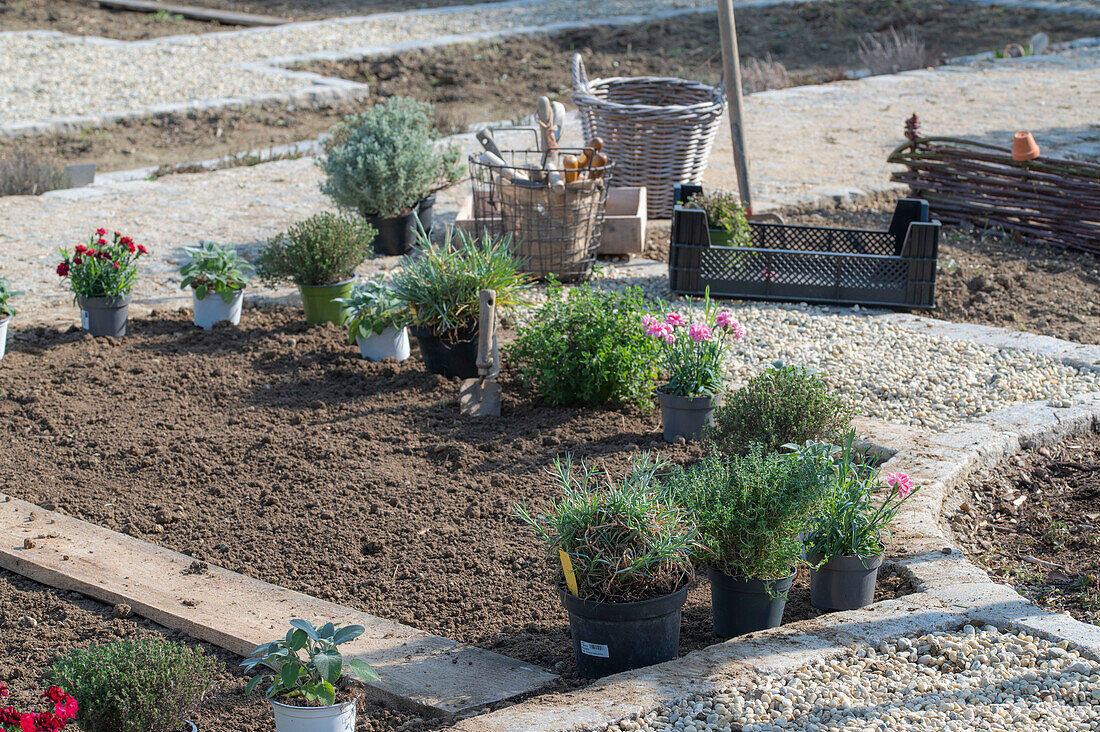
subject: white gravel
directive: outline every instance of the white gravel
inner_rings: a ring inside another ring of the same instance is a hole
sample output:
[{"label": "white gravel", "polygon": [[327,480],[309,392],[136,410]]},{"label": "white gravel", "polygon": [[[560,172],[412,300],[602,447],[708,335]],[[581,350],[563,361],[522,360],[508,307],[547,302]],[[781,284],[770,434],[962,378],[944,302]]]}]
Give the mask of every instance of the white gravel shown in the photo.
[{"label": "white gravel", "polygon": [[1100,729],[1100,667],[1063,641],[1055,643],[1023,634],[1007,634],[989,625],[979,631],[968,625],[957,633],[925,635],[914,639],[903,638],[829,661],[821,661],[780,677],[756,677],[741,687],[708,697],[686,699],[637,718],[624,720],[600,729],[613,732],[632,730],[692,732],[717,731],[771,732],[779,730],[877,732],[990,730],[1073,731]]}]

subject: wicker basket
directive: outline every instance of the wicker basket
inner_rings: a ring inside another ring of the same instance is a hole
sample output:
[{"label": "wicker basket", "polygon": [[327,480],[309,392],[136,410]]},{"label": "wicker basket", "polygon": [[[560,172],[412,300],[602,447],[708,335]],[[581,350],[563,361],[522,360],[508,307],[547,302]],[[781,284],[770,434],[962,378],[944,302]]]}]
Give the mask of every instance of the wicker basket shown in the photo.
[{"label": "wicker basket", "polygon": [[673,183],[701,184],[725,105],[724,86],[711,87],[701,83],[672,78],[645,77],[596,79],[589,82],[580,54],[575,54],[572,63],[573,88],[572,99],[579,111],[585,140],[600,136],[605,142],[604,151],[615,164],[615,182],[617,186],[645,186],[648,190],[648,216],[667,219],[673,211]]}]

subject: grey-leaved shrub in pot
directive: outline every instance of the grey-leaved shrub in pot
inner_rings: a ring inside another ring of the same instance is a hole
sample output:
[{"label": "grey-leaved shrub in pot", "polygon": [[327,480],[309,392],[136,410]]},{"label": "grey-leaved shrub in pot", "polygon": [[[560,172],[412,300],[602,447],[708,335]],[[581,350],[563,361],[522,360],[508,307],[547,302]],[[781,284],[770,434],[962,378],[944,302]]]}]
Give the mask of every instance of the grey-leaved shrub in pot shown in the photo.
[{"label": "grey-leaved shrub in pot", "polygon": [[673,470],[664,480],[664,491],[668,499],[686,508],[698,527],[699,537],[696,559],[706,565],[711,587],[713,624],[716,635],[726,638],[781,625],[787,594],[804,559],[802,536],[826,498],[831,470],[812,449],[789,453],[764,453],[758,444],[745,456],[712,453],[696,464]]},{"label": "grey-leaved shrub in pot", "polygon": [[408,309],[395,296],[392,290],[380,278],[356,286],[347,298],[340,298],[348,330],[348,342],[358,344],[362,358],[372,361],[379,361],[390,358],[402,361],[410,356],[410,345],[407,325],[408,319]]},{"label": "grey-leaved shrub in pot", "polygon": [[12,291],[10,283],[7,279],[0,277],[0,359],[3,359],[5,353],[8,327],[10,320],[16,313],[15,309],[10,303],[10,299],[18,293]]},{"label": "grey-leaved shrub in pot", "polygon": [[577,670],[582,676],[593,678],[674,659],[678,652],[682,607],[694,575],[692,552],[696,539],[695,527],[684,511],[658,494],[657,474],[668,466],[657,457],[644,453],[636,455],[631,468],[618,476],[605,475],[589,464],[573,462],[572,456],[556,460],[550,471],[563,494],[533,514],[523,505],[515,506],[516,515],[536,531],[557,571],[559,593],[568,612]]},{"label": "grey-leaved shrub in pot", "polygon": [[325,142],[325,152],[319,163],[326,175],[320,189],[342,208],[358,212],[378,230],[373,246],[378,254],[402,255],[410,251],[416,239],[418,226],[431,231],[431,215],[435,192],[458,181],[465,170],[459,163],[460,151],[455,145],[441,145],[432,124],[433,108],[430,104],[403,97],[394,97],[347,118],[332,128],[332,137]]},{"label": "grey-leaved shrub in pot", "polygon": [[361,659],[353,658],[346,662],[338,647],[364,634],[362,625],[338,626],[330,622],[318,628],[307,620],[293,619],[284,639],[259,645],[241,665],[247,670],[258,672],[246,685],[246,693],[250,693],[262,682],[269,682],[266,695],[273,708],[277,732],[354,732],[358,696],[348,683],[349,676],[363,682],[379,681],[379,677],[373,668]]},{"label": "grey-leaved shrub in pot", "polygon": [[68,283],[81,310],[82,328],[93,336],[107,336],[120,337],[126,334],[131,293],[136,280],[137,260],[148,252],[144,245],[138,245],[129,237],[115,232],[109,240],[106,229],[100,228],[89,239],[88,245],[77,245],[71,255],[66,249],[61,250],[62,260],[57,267],[58,276],[68,279]]},{"label": "grey-leaved shrub in pot", "polygon": [[822,511],[805,538],[808,561],[811,567],[810,583],[811,605],[822,610],[852,610],[873,603],[878,572],[883,562],[889,533],[889,525],[905,501],[919,489],[905,473],[888,473],[883,480],[877,467],[864,461],[854,448],[855,434],[854,430],[848,432],[839,446],[818,447],[831,472],[830,486]]},{"label": "grey-leaved shrub in pot", "polygon": [[375,231],[368,223],[352,217],[323,212],[296,223],[267,243],[256,258],[256,269],[261,279],[270,287],[288,281],[297,285],[301,294],[306,321],[311,324],[329,322],[341,325],[344,321],[341,299],[349,295],[354,284],[355,270],[367,257]]},{"label": "grey-leaved shrub in pot", "polygon": [[181,289],[191,288],[193,296],[193,319],[196,326],[207,330],[219,322],[228,322],[235,326],[239,325],[243,304],[244,290],[250,280],[248,274],[253,268],[232,246],[222,246],[210,241],[200,243],[198,247],[184,249],[191,259],[181,267]]}]

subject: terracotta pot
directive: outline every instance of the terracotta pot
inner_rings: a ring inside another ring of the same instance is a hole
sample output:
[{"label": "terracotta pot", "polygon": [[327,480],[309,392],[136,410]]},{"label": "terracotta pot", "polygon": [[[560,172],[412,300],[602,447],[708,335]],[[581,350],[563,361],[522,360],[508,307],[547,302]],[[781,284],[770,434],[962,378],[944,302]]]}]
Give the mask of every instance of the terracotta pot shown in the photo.
[{"label": "terracotta pot", "polygon": [[1021,162],[1037,159],[1040,155],[1040,149],[1031,132],[1022,131],[1016,133],[1014,137],[1012,156],[1014,161]]}]

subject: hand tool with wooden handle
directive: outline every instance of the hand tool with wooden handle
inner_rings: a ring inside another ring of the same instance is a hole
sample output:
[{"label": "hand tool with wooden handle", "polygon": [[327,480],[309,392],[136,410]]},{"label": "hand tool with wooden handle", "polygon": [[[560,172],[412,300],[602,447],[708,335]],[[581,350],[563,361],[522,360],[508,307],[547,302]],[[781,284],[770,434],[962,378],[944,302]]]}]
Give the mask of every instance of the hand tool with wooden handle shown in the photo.
[{"label": "hand tool with wooden handle", "polygon": [[463,380],[460,392],[460,412],[466,416],[499,416],[501,412],[501,386],[494,381],[500,370],[499,353],[496,332],[495,290],[480,290],[479,324],[477,366],[480,374],[477,378]]},{"label": "hand tool with wooden handle", "polygon": [[487,127],[478,131],[476,134],[477,139],[485,150],[503,159],[503,155],[499,147],[496,143],[491,131]]}]

